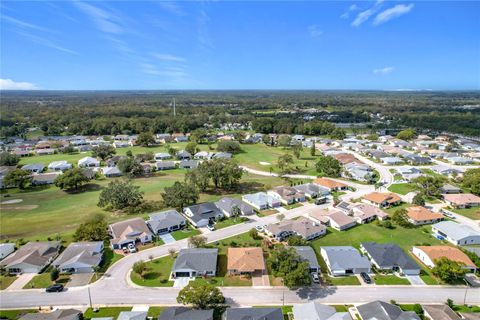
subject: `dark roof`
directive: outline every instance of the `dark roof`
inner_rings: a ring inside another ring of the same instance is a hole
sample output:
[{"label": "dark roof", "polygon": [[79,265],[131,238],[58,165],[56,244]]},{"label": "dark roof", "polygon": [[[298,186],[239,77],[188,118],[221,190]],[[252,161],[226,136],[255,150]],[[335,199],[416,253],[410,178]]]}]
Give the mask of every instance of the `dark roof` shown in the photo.
[{"label": "dark roof", "polygon": [[363,320],[421,320],[415,312],[406,312],[400,309],[400,307],[381,301],[374,301],[357,307],[358,312]]},{"label": "dark roof", "polygon": [[82,312],[78,310],[72,309],[59,309],[49,313],[28,313],[23,316],[18,319],[20,320],[70,320],[79,319]]},{"label": "dark roof", "polygon": [[192,220],[192,221],[197,222],[203,219],[207,219],[216,217],[218,215],[222,215],[223,217],[223,214],[220,210],[215,204],[215,203],[210,202],[206,202],[204,203],[198,204],[187,207],[183,210],[189,209],[192,213],[193,215],[188,217]]},{"label": "dark roof", "polygon": [[445,305],[422,305],[423,310],[430,316],[432,320],[459,320],[461,319],[449,306]]},{"label": "dark roof", "polygon": [[179,252],[172,269],[174,271],[180,269],[189,269],[199,271],[205,271],[216,270],[218,251],[218,249],[194,248],[189,249],[183,249]]},{"label": "dark roof", "polygon": [[283,320],[284,318],[282,312],[280,308],[228,308],[224,313],[222,317],[223,320]]},{"label": "dark roof", "polygon": [[162,311],[157,320],[213,320],[213,310],[197,310],[185,307],[168,307]]},{"label": "dark roof", "polygon": [[242,213],[247,214],[251,214],[255,211],[254,210],[252,206],[244,202],[239,199],[229,198],[231,197],[225,197],[214,203],[216,206],[222,210],[227,211],[230,215],[233,211],[233,209],[235,206],[240,209]]},{"label": "dark roof", "polygon": [[312,268],[320,268],[317,258],[317,257],[312,247],[308,246],[295,246],[293,247],[299,256],[304,260],[309,262],[309,267]]},{"label": "dark roof", "polygon": [[361,244],[368,254],[380,267],[384,268],[388,268],[393,266],[397,266],[404,270],[420,269],[417,263],[408,255],[397,245],[392,243],[384,244],[379,244],[372,242],[365,242]]},{"label": "dark roof", "polygon": [[166,211],[154,213],[149,215],[150,219],[146,222],[154,232],[158,232],[160,230],[181,224],[183,222],[185,222],[185,218],[178,213],[177,211],[172,209]]}]

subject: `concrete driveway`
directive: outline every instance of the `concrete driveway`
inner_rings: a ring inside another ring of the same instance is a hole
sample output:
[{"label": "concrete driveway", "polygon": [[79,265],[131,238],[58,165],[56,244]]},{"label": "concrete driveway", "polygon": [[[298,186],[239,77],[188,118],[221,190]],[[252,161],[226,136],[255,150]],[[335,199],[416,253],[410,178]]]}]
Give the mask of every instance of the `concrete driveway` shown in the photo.
[{"label": "concrete driveway", "polygon": [[406,277],[412,285],[425,285],[425,283],[421,278],[420,276],[411,275],[407,275]]},{"label": "concrete driveway", "polygon": [[170,233],[165,234],[159,235],[159,237],[165,244],[169,244],[174,242],[176,241]]},{"label": "concrete driveway", "polygon": [[5,291],[15,290],[19,290],[23,288],[33,277],[37,275],[38,274],[32,273],[26,273],[18,276],[17,278]]},{"label": "concrete driveway", "polygon": [[176,278],[174,281],[173,287],[176,288],[183,288],[189,284],[190,278],[186,277],[179,277],[181,278]]},{"label": "concrete driveway", "polygon": [[77,274],[73,274],[70,276],[70,280],[66,285],[67,288],[82,286],[87,285],[90,281],[93,275],[93,273],[79,273]]}]

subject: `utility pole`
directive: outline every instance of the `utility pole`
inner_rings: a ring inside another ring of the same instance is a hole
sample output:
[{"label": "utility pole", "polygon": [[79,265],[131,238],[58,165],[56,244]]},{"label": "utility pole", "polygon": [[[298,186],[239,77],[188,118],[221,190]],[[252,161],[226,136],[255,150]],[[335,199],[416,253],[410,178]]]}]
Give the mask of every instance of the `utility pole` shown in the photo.
[{"label": "utility pole", "polygon": [[90,286],[87,287],[89,300],[90,307],[92,310],[93,312],[92,301],[90,289]]},{"label": "utility pole", "polygon": [[176,107],[175,98],[173,98],[173,112],[174,118],[176,115]]}]

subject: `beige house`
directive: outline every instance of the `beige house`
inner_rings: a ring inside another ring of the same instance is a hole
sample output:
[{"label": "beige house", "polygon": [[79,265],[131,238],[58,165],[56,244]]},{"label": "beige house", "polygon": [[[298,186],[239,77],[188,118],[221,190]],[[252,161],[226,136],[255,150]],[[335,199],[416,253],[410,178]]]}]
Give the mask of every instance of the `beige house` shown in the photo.
[{"label": "beige house", "polygon": [[247,248],[228,248],[228,257],[227,268],[228,274],[232,275],[249,274],[265,274],[266,268],[262,248],[258,247],[249,247]]}]

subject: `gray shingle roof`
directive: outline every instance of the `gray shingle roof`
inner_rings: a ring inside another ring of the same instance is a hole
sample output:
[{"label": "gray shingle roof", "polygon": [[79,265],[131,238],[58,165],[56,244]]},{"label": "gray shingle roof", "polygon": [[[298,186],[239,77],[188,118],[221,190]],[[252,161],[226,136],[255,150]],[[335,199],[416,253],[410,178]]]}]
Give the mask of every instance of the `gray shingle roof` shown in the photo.
[{"label": "gray shingle roof", "polygon": [[190,269],[200,271],[216,270],[217,261],[218,253],[218,249],[194,248],[189,249],[181,249],[175,261],[172,269],[173,271],[181,269]]},{"label": "gray shingle roof", "polygon": [[91,266],[98,266],[102,259],[102,250],[103,246],[101,241],[97,241],[95,242],[81,242],[71,243],[59,256],[52,264],[58,268],[60,268],[65,265],[69,265],[75,263],[79,263]]},{"label": "gray shingle roof", "polygon": [[213,320],[213,310],[197,310],[185,307],[169,307],[162,311],[158,319],[159,320]]},{"label": "gray shingle roof", "polygon": [[293,247],[299,256],[303,259],[309,262],[309,267],[312,268],[320,268],[317,258],[317,257],[312,247],[308,246],[295,246]]},{"label": "gray shingle roof", "polygon": [[475,231],[474,229],[469,226],[450,221],[444,221],[431,225],[449,237],[455,240],[460,240],[466,237],[471,236],[480,236],[480,232]]},{"label": "gray shingle roof", "polygon": [[427,314],[434,320],[459,320],[461,319],[449,306],[445,305],[422,305],[422,307]]},{"label": "gray shingle roof", "polygon": [[58,309],[54,311],[49,313],[28,313],[23,316],[18,319],[20,320],[72,320],[79,319],[79,318],[82,313],[81,311],[73,309]]},{"label": "gray shingle roof", "polygon": [[358,312],[363,320],[421,320],[414,312],[406,312],[401,310],[400,307],[381,301],[374,301],[357,307]]},{"label": "gray shingle roof", "polygon": [[218,215],[223,215],[223,214],[220,210],[215,204],[216,203],[208,202],[204,202],[206,203],[202,203],[190,206],[184,209],[184,210],[188,208],[191,212],[192,212],[193,216],[189,217],[192,221],[197,222],[203,219],[207,219],[216,217]]},{"label": "gray shingle roof", "polygon": [[293,313],[296,320],[352,320],[348,312],[336,312],[335,308],[331,306],[325,305],[315,301],[310,301],[312,302],[302,304],[298,304],[293,306]]},{"label": "gray shingle roof", "polygon": [[339,269],[365,268],[370,268],[370,263],[367,257],[361,256],[359,252],[354,248],[350,246],[329,246],[325,247],[320,247],[327,253],[330,264],[332,270]]},{"label": "gray shingle roof", "polygon": [[222,317],[223,320],[284,320],[282,312],[280,308],[228,308],[224,313]]},{"label": "gray shingle roof", "polygon": [[10,266],[15,265],[21,263],[26,263],[40,267],[44,266],[46,262],[57,254],[60,246],[60,242],[56,241],[49,242],[30,242],[21,247],[15,252],[10,255],[1,261],[1,266]]},{"label": "gray shingle roof", "polygon": [[181,224],[183,222],[185,222],[185,218],[182,216],[175,210],[169,210],[155,213],[149,215],[150,219],[146,222],[154,232],[158,232],[160,230]]},{"label": "gray shingle roof", "polygon": [[397,245],[392,243],[384,244],[379,244],[372,242],[365,242],[361,244],[368,254],[380,267],[384,268],[388,268],[393,266],[397,266],[404,270],[409,270],[420,269],[416,262],[409,256]]},{"label": "gray shingle roof", "polygon": [[253,207],[239,199],[236,199],[228,197],[225,197],[214,203],[216,206],[222,210],[223,210],[231,214],[233,210],[234,206],[236,206],[240,209],[243,214],[253,214],[254,210]]}]

